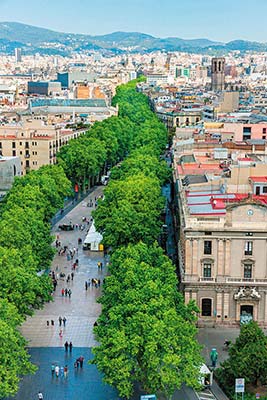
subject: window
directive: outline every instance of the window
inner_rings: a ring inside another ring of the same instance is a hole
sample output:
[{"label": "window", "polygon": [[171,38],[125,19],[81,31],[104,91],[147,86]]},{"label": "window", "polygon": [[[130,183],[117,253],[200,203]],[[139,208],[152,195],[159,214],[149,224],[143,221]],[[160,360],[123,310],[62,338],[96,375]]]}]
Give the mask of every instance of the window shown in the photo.
[{"label": "window", "polygon": [[16,155],[16,150],[13,150],[12,152],[12,156],[15,157]]},{"label": "window", "polygon": [[244,265],[244,278],[249,279],[253,278],[252,277],[252,264],[247,264],[249,263],[245,264]]},{"label": "window", "polygon": [[205,240],[204,243],[204,254],[207,255],[211,255],[212,253],[212,241],[208,240]]},{"label": "window", "polygon": [[2,142],[0,142],[0,148],[2,148]]},{"label": "window", "polygon": [[212,312],[212,300],[208,298],[204,298],[203,300],[202,298],[202,303],[201,312],[202,316],[211,316]]},{"label": "window", "polygon": [[266,134],[267,132],[266,133],[266,128],[263,128],[262,131],[263,134]]},{"label": "window", "polygon": [[251,139],[251,127],[243,127],[243,140],[246,140]]},{"label": "window", "polygon": [[251,241],[246,241],[245,244],[245,255],[252,255],[253,251],[253,242]]},{"label": "window", "polygon": [[262,191],[263,193],[267,193],[267,186],[263,186],[263,190]]},{"label": "window", "polygon": [[12,148],[15,149],[16,147],[16,142],[12,142]]},{"label": "window", "polygon": [[211,276],[211,264],[209,263],[205,263],[203,267],[203,277],[208,278],[212,277]]}]

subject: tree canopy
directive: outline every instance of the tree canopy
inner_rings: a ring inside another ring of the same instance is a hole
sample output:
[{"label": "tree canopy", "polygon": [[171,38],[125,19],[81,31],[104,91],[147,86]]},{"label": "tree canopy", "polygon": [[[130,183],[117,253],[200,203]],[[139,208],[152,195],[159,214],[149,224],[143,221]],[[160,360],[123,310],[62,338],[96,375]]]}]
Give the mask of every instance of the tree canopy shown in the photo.
[{"label": "tree canopy", "polygon": [[254,320],[248,323],[241,326],[240,334],[233,345],[231,343],[229,350],[229,358],[222,363],[216,374],[220,383],[226,392],[230,394],[234,392],[235,379],[241,377],[245,379],[246,385],[251,384],[255,387],[260,384],[267,384],[267,338],[262,330]]}]

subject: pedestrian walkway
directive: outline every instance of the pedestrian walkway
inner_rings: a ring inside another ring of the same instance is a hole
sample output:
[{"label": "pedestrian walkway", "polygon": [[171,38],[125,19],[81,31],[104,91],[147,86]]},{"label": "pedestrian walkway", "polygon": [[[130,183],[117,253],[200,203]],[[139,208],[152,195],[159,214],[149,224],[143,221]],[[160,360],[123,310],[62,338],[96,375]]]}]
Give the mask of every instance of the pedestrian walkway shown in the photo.
[{"label": "pedestrian walkway", "polygon": [[[62,247],[67,245],[70,250],[74,248],[78,249],[72,260],[68,261],[66,255],[56,255],[51,267],[59,278],[61,272],[66,276],[58,279],[58,284],[56,290],[53,295],[54,301],[46,304],[43,309],[37,310],[33,316],[28,318],[22,326],[21,331],[24,336],[29,342],[29,347],[62,347],[66,340],[71,340],[75,346],[84,347],[92,347],[96,345],[93,334],[93,325],[101,311],[100,306],[96,301],[100,294],[102,288],[97,288],[90,286],[86,292],[85,287],[85,281],[93,278],[100,279],[101,284],[106,273],[105,262],[102,251],[94,253],[82,250],[82,245],[78,245],[78,238],[84,239],[87,233],[89,226],[81,220],[83,216],[90,220],[92,208],[87,207],[88,199],[92,199],[95,204],[95,198],[102,194],[102,187],[98,187],[91,195],[78,205],[66,216],[54,226],[53,231],[55,238],[58,234]],[[85,226],[85,230],[76,229],[73,231],[60,231],[58,228],[59,224],[70,223],[75,224],[81,224]],[[62,327],[63,335],[61,339],[59,336],[60,329],[58,320],[59,316],[67,318],[66,327]],[[72,290],[71,297],[61,295],[61,288],[67,288]],[[68,284],[65,279],[70,272],[74,272],[74,277]],[[75,271],[71,269],[73,264],[76,259],[80,261]],[[102,262],[104,266],[102,271],[98,271],[97,262]],[[51,325],[51,320],[54,321],[54,326]]]},{"label": "pedestrian walkway", "polygon": [[[98,400],[115,400],[119,399],[115,390],[102,382],[102,377],[97,370],[96,366],[87,364],[89,360],[93,358],[91,348],[97,345],[93,333],[93,326],[101,311],[101,306],[97,303],[97,299],[100,295],[104,277],[107,272],[103,252],[91,252],[82,250],[82,245],[78,245],[78,238],[85,239],[90,223],[91,212],[95,207],[95,200],[102,195],[103,187],[97,187],[92,193],[75,207],[54,226],[52,232],[61,243],[62,247],[66,246],[70,249],[77,249],[72,261],[68,260],[66,255],[55,255],[51,268],[59,279],[56,289],[53,295],[54,301],[46,304],[42,310],[37,310],[32,317],[28,317],[20,329],[29,344],[29,352],[33,363],[38,366],[37,374],[23,377],[19,391],[13,400],[32,400],[37,399],[38,391],[42,392],[45,400],[79,400],[87,398]],[[68,364],[68,374],[66,379],[63,375],[57,378],[51,374],[51,367],[52,363],[63,367]],[[64,223],[85,226],[83,230],[79,229],[72,231],[59,231],[59,225]],[[89,287],[85,290],[85,281],[91,282],[91,278],[100,279],[100,287]],[[83,367],[78,369],[74,367],[75,360],[81,356],[85,357]],[[72,342],[73,346],[72,352],[65,350],[64,345],[65,341]],[[61,289],[71,289],[71,296],[62,296]],[[66,319],[66,325],[59,325],[59,316]],[[78,259],[78,266],[73,272],[72,267],[76,259]],[[73,280],[66,281],[67,275],[73,273]],[[97,267],[97,262],[102,262],[103,266],[102,271]],[[94,207],[87,206],[91,199]],[[89,225],[83,220],[83,216],[89,221]],[[60,279],[60,273],[65,273],[64,277]]]}]

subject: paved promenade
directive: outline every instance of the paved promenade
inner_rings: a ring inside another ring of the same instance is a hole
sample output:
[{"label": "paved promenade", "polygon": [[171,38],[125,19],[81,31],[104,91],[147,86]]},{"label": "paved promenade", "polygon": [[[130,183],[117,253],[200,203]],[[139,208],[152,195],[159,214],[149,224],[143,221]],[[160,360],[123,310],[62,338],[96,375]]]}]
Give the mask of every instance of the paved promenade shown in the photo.
[{"label": "paved promenade", "polygon": [[[54,226],[53,231],[56,239],[58,234],[62,246],[68,246],[69,249],[78,248],[78,254],[76,253],[72,261],[68,261],[66,255],[55,255],[51,268],[59,276],[62,271],[66,277],[58,279],[58,284],[53,296],[55,301],[46,304],[42,310],[37,310],[33,317],[28,317],[21,328],[21,332],[29,342],[29,351],[32,357],[32,362],[38,366],[38,371],[35,375],[24,377],[21,383],[19,392],[13,399],[20,400],[34,400],[38,398],[38,391],[41,390],[44,396],[44,400],[80,400],[85,399],[108,400],[115,400],[119,398],[113,388],[103,384],[101,376],[95,366],[87,364],[92,357],[91,348],[97,344],[93,335],[93,325],[102,310],[97,301],[106,271],[104,256],[102,252],[91,252],[82,250],[82,245],[78,245],[78,237],[84,240],[89,226],[82,221],[83,216],[90,220],[92,208],[86,207],[91,198],[94,204],[95,199],[102,194],[103,187],[97,187],[91,194],[74,208]],[[51,366],[52,362],[61,366],[68,365],[68,378],[61,377],[57,378],[51,376]],[[86,224],[85,230],[76,229],[68,232],[58,230],[58,225],[64,223],[76,224]],[[101,283],[100,289],[90,286],[86,292],[85,287],[85,281],[93,278],[100,279]],[[74,272],[73,281],[66,283],[66,278],[72,271],[71,267],[76,259],[80,260],[78,267]],[[85,358],[83,368],[78,370],[74,368],[74,362],[81,355]],[[65,352],[64,345],[65,341],[72,341],[73,345],[72,353]],[[67,288],[72,290],[71,297],[61,295],[61,288]],[[58,316],[66,317],[66,327],[59,326]],[[103,262],[103,271],[98,270],[97,261]],[[59,334],[62,328],[62,339]],[[54,326],[50,324],[52,319],[54,322]]]}]

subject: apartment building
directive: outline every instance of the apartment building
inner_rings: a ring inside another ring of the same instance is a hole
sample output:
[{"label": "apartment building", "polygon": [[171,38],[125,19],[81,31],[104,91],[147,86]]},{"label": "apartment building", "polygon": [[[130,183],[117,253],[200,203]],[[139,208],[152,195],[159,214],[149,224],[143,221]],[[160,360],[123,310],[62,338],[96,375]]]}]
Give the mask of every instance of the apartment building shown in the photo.
[{"label": "apartment building", "polygon": [[86,130],[79,130],[75,131],[71,129],[67,129],[63,128],[59,125],[52,125],[41,119],[22,118],[17,122],[5,123],[4,125],[0,125],[0,149],[2,156],[20,157],[21,167],[21,175],[23,175],[30,170],[37,169],[43,165],[54,164],[56,163],[56,154],[63,145],[67,144],[70,139],[74,139],[85,133]]}]

